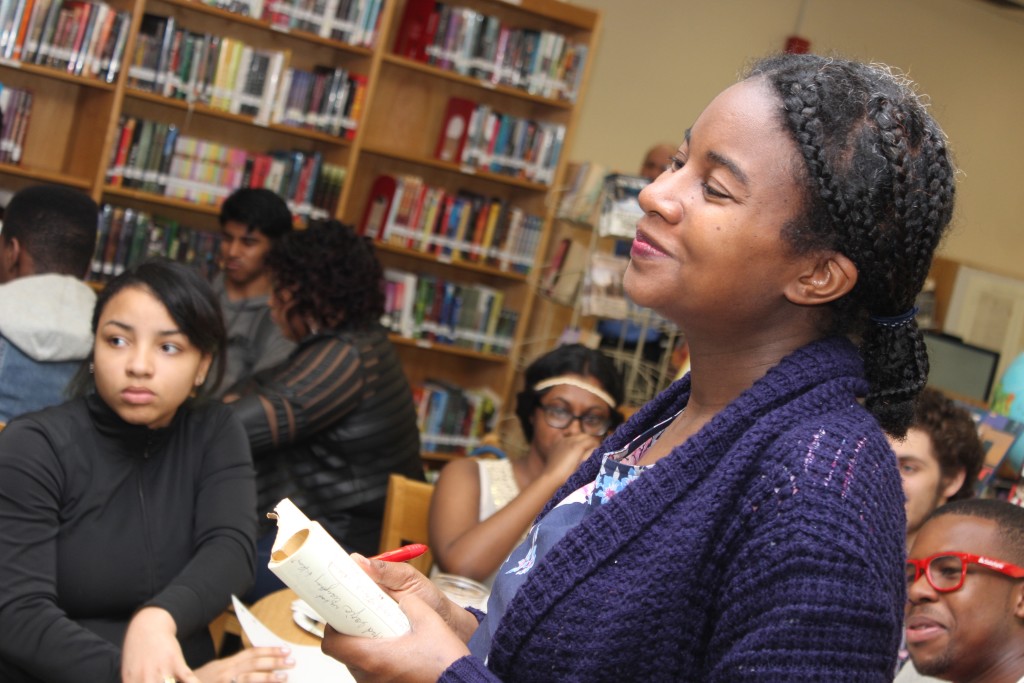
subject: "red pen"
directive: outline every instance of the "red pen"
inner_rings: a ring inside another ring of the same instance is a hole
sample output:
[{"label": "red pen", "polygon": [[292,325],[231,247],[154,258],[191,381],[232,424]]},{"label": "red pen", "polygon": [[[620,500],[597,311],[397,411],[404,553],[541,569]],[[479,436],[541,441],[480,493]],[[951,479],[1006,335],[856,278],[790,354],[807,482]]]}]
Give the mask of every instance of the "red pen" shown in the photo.
[{"label": "red pen", "polygon": [[391,562],[403,562],[420,556],[428,551],[428,547],[424,544],[417,543],[408,545],[370,557],[369,559],[376,559]]}]

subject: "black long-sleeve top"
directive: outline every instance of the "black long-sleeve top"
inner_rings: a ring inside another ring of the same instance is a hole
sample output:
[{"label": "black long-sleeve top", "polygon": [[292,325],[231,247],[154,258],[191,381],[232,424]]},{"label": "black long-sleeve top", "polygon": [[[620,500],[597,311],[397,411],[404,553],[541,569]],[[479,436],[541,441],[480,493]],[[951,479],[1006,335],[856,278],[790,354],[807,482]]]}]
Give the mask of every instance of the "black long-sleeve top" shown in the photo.
[{"label": "black long-sleeve top", "polygon": [[167,428],[154,430],[125,423],[94,394],[14,420],[0,434],[0,624],[0,679],[6,682],[41,681],[70,683],[120,681],[120,652],[127,623],[141,606],[159,606],[172,614],[187,662],[195,668],[214,656],[207,624],[228,605],[232,591],[241,594],[253,580],[256,524],[254,475],[246,435],[231,411],[218,403],[196,408],[184,405]]},{"label": "black long-sleeve top", "polygon": [[[282,498],[289,497],[309,518],[316,519],[345,547],[368,555],[377,552],[388,477],[392,471],[422,481],[423,471],[413,395],[396,353],[383,328],[375,325],[367,331],[322,332],[303,341],[284,364],[259,374],[239,388],[243,398],[231,404],[242,421],[249,436],[257,472],[258,510],[262,519]],[[264,532],[271,532],[274,524],[264,521]]]}]

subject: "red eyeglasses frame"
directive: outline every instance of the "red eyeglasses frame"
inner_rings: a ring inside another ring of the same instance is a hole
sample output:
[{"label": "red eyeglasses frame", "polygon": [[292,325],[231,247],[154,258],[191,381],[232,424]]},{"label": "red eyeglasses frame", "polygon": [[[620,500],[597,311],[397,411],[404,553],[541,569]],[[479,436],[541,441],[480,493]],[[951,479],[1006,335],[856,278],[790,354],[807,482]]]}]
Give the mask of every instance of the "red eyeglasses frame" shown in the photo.
[{"label": "red eyeglasses frame", "polygon": [[[908,587],[917,582],[923,574],[931,587],[938,592],[944,593],[955,592],[963,586],[968,564],[976,564],[992,570],[1015,579],[1024,578],[1024,568],[1015,565],[1010,563],[979,555],[953,551],[939,552],[923,559],[907,559],[906,565],[915,567],[914,581],[908,582]],[[953,588],[941,588],[935,585],[930,572],[930,565],[933,560],[943,557],[958,557],[961,561],[961,573],[959,581]]]}]

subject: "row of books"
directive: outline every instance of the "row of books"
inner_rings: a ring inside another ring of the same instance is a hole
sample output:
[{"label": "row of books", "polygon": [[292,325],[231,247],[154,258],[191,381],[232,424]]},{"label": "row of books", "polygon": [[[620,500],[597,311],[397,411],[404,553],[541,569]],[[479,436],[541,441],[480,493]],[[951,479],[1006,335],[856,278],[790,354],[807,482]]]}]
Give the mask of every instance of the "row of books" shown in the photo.
[{"label": "row of books", "polygon": [[136,89],[207,105],[215,109],[253,116],[265,123],[269,121],[276,85],[284,68],[285,55],[282,51],[257,49],[239,40],[214,34],[193,32],[177,25],[176,18],[146,13],[142,19],[128,75],[128,86]]},{"label": "row of books", "polygon": [[421,437],[421,446],[424,451],[436,453],[466,453],[473,449],[487,433],[493,431],[500,404],[498,397],[489,389],[467,389],[442,380],[430,379],[413,387],[413,394],[417,409],[417,419]]},{"label": "row of books", "polygon": [[[260,16],[276,28],[305,31],[319,36],[362,47],[372,47],[376,40],[383,0],[267,0],[262,7]],[[250,0],[256,4],[263,0]],[[261,8],[255,7],[253,11]]]},{"label": "row of books", "polygon": [[240,187],[263,187],[273,190],[287,200],[293,213],[304,218],[326,218],[334,214],[345,173],[342,167],[324,163],[320,153],[297,150],[254,152],[184,135],[172,124],[125,116],[120,122],[105,181],[113,187],[124,187],[205,205],[216,205],[231,192]]},{"label": "row of books", "polygon": [[2,122],[0,129],[0,163],[18,164],[21,160],[24,143],[30,119],[33,98],[33,94],[30,90],[14,88],[0,84],[0,118]]},{"label": "row of books", "polygon": [[129,208],[104,204],[100,210],[96,245],[88,277],[89,281],[103,283],[120,274],[125,268],[148,258],[160,256],[195,266],[205,278],[213,277],[217,270],[217,256],[219,245],[219,234],[185,227],[176,221]]},{"label": "row of books", "polygon": [[255,122],[262,125],[277,123],[315,130],[350,139],[354,138],[366,91],[367,79],[365,75],[352,73],[341,67],[316,66],[310,71],[285,67],[286,55],[282,51],[258,49],[239,40],[214,34],[192,32],[177,25],[174,17],[146,14],[143,18],[129,72],[128,87],[201,104],[221,111],[254,117]]},{"label": "row of books", "polygon": [[375,179],[360,226],[362,234],[384,243],[430,254],[447,261],[465,261],[489,265],[502,270],[528,274],[533,265],[540,238],[543,218],[529,213],[499,198],[485,196],[465,190],[448,191],[445,187],[428,185],[421,176],[411,175],[381,175]]},{"label": "row of books", "polygon": [[602,200],[605,179],[611,172],[607,166],[591,161],[569,161],[564,176],[564,185],[560,190],[561,196],[556,213],[558,218],[593,225],[597,223]]},{"label": "row of books", "polygon": [[72,74],[99,78],[112,83],[119,72],[132,18],[128,12],[115,10],[104,2],[80,0],[3,0],[0,4],[0,55],[6,59],[56,68]]},{"label": "row of books", "polygon": [[507,354],[511,348],[519,312],[504,308],[504,292],[484,285],[458,283],[441,278],[394,269],[385,269],[385,313],[381,321],[387,329],[405,338],[428,341],[486,353]]},{"label": "row of books", "polygon": [[487,104],[478,104],[465,98],[451,97],[448,102],[435,148],[435,157],[443,161],[458,163],[470,170],[480,170],[544,184],[552,184],[565,136],[565,125],[515,116],[496,111]]},{"label": "row of books", "polygon": [[499,17],[482,13],[473,9],[427,0],[407,0],[394,45],[394,52],[399,55],[492,83],[523,89],[531,94],[574,102],[578,94],[588,51],[587,45],[570,41],[565,35],[554,31],[517,28],[504,24]]},{"label": "row of books", "polygon": [[364,104],[368,85],[367,77],[363,74],[352,73],[341,67],[316,66],[311,72],[291,68],[287,69],[279,85],[270,122],[318,131],[350,140],[354,139]]}]

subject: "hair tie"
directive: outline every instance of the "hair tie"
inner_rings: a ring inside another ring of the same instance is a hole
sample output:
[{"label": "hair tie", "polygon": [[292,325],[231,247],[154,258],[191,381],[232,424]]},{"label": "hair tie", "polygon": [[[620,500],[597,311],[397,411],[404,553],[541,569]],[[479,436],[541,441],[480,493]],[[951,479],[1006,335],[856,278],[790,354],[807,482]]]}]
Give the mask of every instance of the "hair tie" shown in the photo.
[{"label": "hair tie", "polygon": [[615,401],[609,393],[591,383],[573,376],[562,375],[549,378],[535,384],[532,388],[534,392],[540,392],[546,389],[559,385],[569,385],[582,389],[591,393],[613,408],[617,407]]},{"label": "hair tie", "polygon": [[887,317],[883,316],[870,316],[871,322],[882,327],[895,328],[903,327],[911,322],[919,311],[919,307],[915,305],[909,310],[900,315]]}]

